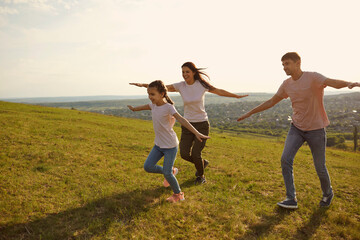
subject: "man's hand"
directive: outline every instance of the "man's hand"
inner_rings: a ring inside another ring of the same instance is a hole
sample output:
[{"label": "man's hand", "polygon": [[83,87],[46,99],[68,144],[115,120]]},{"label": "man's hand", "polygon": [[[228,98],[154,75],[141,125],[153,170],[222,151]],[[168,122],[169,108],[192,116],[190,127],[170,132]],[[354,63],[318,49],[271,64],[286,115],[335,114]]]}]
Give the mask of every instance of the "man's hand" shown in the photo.
[{"label": "man's hand", "polygon": [[360,83],[359,82],[355,82],[348,85],[349,90],[350,89],[352,89],[354,87],[360,87]]},{"label": "man's hand", "polygon": [[243,115],[237,119],[237,121],[241,121],[251,116],[251,114],[247,113]]}]

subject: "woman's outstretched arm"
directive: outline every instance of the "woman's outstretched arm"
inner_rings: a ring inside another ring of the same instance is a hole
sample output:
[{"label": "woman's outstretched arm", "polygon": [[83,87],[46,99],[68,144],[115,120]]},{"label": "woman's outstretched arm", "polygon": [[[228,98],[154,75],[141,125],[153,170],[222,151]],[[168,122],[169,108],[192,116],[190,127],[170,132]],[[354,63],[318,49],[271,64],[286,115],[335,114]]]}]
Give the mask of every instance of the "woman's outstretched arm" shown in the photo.
[{"label": "woman's outstretched arm", "polygon": [[[145,83],[128,83],[131,85],[137,86],[139,87],[143,87],[147,88],[149,84]],[[171,92],[176,92],[176,91],[173,85],[166,85],[168,91]]]},{"label": "woman's outstretched arm", "polygon": [[147,88],[149,84],[143,83],[130,83],[128,84],[133,85],[139,87],[143,87]]},{"label": "woman's outstretched arm", "polygon": [[249,96],[247,95],[239,95],[232,93],[229,92],[225,90],[216,88],[212,88],[214,89],[209,90],[209,92],[220,96],[228,97],[241,98]]}]

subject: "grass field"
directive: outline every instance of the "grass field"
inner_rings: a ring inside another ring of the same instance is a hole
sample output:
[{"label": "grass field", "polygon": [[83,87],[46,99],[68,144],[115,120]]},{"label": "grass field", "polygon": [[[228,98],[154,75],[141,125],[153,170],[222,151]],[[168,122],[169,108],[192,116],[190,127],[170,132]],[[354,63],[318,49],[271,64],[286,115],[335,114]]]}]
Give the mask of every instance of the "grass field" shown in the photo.
[{"label": "grass field", "polygon": [[[332,205],[325,209],[318,207],[321,196],[320,184],[313,165],[310,150],[306,145],[301,148],[295,159],[294,171],[299,210],[283,210],[275,205],[286,196],[281,173],[280,160],[284,139],[268,138],[258,136],[225,134],[213,129],[203,156],[211,162],[206,171],[207,183],[198,187],[193,184],[195,168],[178,156],[175,164],[179,169],[178,180],[186,199],[183,203],[169,204],[164,200],[173,193],[162,186],[163,176],[147,173],[142,169],[143,163],[152,147],[154,136],[151,122],[107,116],[79,111],[0,102],[0,239],[211,239],[360,239],[360,154],[327,148],[327,164],[335,194]],[[180,128],[174,128],[180,137]]]}]

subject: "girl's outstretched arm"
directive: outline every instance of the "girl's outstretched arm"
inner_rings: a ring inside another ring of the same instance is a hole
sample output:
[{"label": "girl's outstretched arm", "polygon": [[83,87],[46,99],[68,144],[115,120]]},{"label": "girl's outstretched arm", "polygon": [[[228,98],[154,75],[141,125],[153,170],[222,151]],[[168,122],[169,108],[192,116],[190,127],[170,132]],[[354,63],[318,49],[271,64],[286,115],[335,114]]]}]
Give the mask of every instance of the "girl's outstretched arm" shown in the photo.
[{"label": "girl's outstretched arm", "polygon": [[135,111],[150,110],[151,110],[150,106],[147,104],[148,105],[143,105],[135,107],[131,106],[132,105],[127,105],[128,108],[134,112]]},{"label": "girl's outstretched arm", "polygon": [[177,113],[176,113],[173,115],[181,125],[185,127],[194,134],[199,141],[202,142],[202,139],[208,139],[211,137],[202,134],[197,131],[186,119],[179,114]]},{"label": "girl's outstretched arm", "polygon": [[209,91],[209,92],[217,95],[227,97],[242,98],[247,96],[249,95],[239,95],[232,93],[231,93],[227,91],[222,89],[215,88],[210,90]]}]

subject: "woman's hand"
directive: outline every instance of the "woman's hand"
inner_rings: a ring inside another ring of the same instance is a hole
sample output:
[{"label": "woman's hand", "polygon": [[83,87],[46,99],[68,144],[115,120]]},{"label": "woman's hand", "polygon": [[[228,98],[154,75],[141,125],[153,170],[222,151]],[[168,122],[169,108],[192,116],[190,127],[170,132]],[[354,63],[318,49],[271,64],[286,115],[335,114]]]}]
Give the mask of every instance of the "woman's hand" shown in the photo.
[{"label": "woman's hand", "polygon": [[242,98],[249,96],[250,95],[237,95],[236,98],[239,98],[237,99]]},{"label": "woman's hand", "polygon": [[149,84],[139,83],[130,83],[128,84],[133,85],[139,87],[146,87],[147,89],[148,85]]}]

